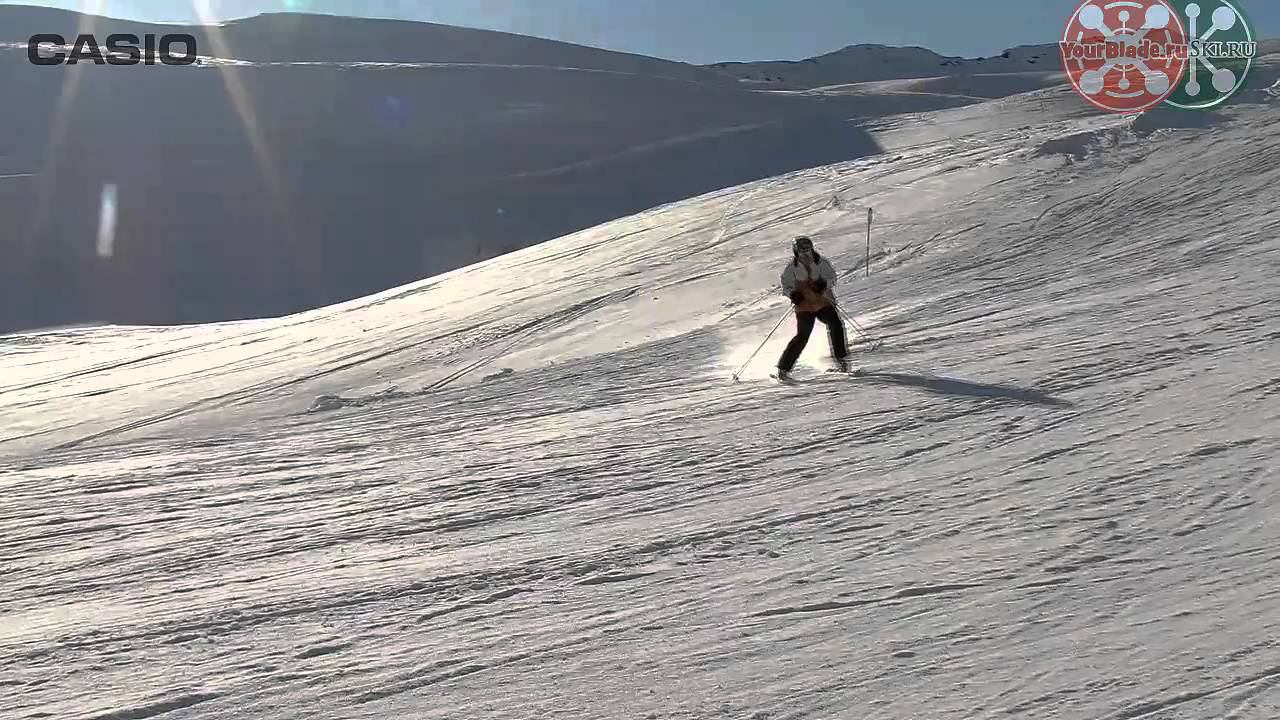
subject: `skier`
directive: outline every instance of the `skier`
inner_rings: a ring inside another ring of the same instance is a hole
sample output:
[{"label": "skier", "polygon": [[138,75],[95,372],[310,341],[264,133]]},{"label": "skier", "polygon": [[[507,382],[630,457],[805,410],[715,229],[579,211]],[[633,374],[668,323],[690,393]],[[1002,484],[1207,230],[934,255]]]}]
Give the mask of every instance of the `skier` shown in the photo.
[{"label": "skier", "polygon": [[781,284],[784,292],[794,303],[797,321],[797,331],[778,361],[778,379],[786,380],[807,343],[816,320],[820,320],[827,326],[832,352],[840,371],[848,372],[848,350],[844,326],[835,306],[834,287],[837,281],[835,269],[829,261],[817,253],[810,238],[801,235],[793,240],[793,257],[782,273]]}]

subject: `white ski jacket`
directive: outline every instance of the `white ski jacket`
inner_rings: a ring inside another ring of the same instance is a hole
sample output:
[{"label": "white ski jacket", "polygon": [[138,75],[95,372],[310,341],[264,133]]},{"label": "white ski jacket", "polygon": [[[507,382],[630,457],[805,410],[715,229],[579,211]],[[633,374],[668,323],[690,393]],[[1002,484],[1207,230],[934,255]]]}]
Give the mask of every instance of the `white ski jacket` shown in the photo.
[{"label": "white ski jacket", "polygon": [[[807,285],[820,278],[826,281],[827,287],[821,296],[830,304],[835,304],[834,288],[837,283],[837,274],[832,264],[824,257],[819,255],[816,265],[811,266],[799,260],[793,260],[788,263],[781,276],[781,284],[784,295],[790,296],[796,289],[805,286],[802,290],[808,294],[812,289]],[[810,303],[804,303],[799,309],[811,309],[803,306]]]}]

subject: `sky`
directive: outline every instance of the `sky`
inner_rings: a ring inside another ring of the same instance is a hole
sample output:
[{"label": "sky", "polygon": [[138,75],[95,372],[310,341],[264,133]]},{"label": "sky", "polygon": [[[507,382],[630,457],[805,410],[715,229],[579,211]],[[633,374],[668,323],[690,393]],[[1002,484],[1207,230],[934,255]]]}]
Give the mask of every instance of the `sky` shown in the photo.
[{"label": "sky", "polygon": [[[741,60],[796,60],[826,53],[855,43],[923,46],[945,55],[989,56],[1018,45],[1056,42],[1079,0],[270,0],[17,0],[16,4],[31,4],[84,10],[108,16],[151,21],[197,22],[199,5],[208,9],[211,16],[224,20],[267,12],[298,11],[417,20],[505,31],[695,63]],[[1263,37],[1280,37],[1280,0],[1239,0]]]}]

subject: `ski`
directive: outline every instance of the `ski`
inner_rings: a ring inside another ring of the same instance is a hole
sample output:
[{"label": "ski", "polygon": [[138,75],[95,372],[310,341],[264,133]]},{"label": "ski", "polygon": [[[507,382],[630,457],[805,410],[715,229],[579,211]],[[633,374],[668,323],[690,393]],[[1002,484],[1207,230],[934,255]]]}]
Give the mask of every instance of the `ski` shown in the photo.
[{"label": "ski", "polygon": [[848,370],[843,370],[835,368],[825,370],[825,375],[856,377],[861,376],[865,372],[860,368],[851,368]]},{"label": "ski", "polygon": [[808,382],[819,381],[825,378],[833,378],[842,376],[852,378],[860,377],[864,374],[864,370],[860,368],[852,368],[846,371],[836,368],[825,369],[822,373],[814,375],[806,375],[798,377],[794,375],[790,375],[785,378],[780,377],[776,372],[770,373],[769,377],[773,382],[783,385],[794,385],[803,384]]}]

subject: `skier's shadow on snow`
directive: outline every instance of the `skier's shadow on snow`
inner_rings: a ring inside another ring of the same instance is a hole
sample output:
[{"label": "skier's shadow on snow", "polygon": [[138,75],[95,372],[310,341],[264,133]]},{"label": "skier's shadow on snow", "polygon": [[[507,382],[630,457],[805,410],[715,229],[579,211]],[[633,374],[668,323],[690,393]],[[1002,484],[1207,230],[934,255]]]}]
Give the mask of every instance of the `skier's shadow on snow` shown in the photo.
[{"label": "skier's shadow on snow", "polygon": [[1073,407],[1074,403],[1033,389],[1002,385],[986,384],[946,377],[889,372],[863,371],[857,376],[861,380],[917,388],[933,393],[949,395],[989,398],[1000,398],[1032,404],[1061,407]]}]

